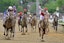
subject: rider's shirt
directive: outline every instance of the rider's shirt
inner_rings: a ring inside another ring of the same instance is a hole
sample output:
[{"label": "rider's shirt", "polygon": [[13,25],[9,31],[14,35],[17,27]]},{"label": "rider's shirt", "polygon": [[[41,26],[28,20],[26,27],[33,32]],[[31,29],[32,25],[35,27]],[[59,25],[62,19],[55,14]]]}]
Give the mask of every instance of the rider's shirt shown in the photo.
[{"label": "rider's shirt", "polygon": [[44,16],[44,14],[45,13],[41,12],[41,15]]},{"label": "rider's shirt", "polygon": [[42,9],[40,5],[39,7],[39,14],[41,14],[41,9]]},{"label": "rider's shirt", "polygon": [[22,12],[19,12],[19,19],[23,18],[22,17]]}]

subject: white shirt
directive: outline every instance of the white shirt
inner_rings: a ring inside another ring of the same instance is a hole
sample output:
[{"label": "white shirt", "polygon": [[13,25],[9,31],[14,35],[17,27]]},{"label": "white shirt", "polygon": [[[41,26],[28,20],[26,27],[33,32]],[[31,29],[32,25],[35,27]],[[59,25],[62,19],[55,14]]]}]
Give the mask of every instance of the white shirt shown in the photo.
[{"label": "white shirt", "polygon": [[59,12],[55,12],[54,14],[56,14],[59,18]]},{"label": "white shirt", "polygon": [[40,5],[39,7],[39,14],[41,14],[41,9],[42,9]]}]

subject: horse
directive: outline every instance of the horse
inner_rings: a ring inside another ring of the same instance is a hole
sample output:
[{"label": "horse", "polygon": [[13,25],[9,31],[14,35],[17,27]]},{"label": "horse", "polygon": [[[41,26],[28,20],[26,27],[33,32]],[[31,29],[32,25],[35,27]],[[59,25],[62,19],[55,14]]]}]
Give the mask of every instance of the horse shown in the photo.
[{"label": "horse", "polygon": [[44,19],[39,22],[38,24],[39,34],[42,39],[43,39],[43,37],[46,32],[46,31],[50,31],[48,29],[48,24],[49,26],[48,21],[45,17]]},{"label": "horse", "polygon": [[24,30],[24,26],[26,29],[26,33],[28,31],[27,26],[27,18],[25,13],[22,18],[21,24],[22,28],[23,35],[24,33],[25,35]]},{"label": "horse", "polygon": [[54,15],[54,19],[53,24],[54,29],[57,31],[58,23],[58,19],[57,15]]},{"label": "horse", "polygon": [[[11,15],[13,14],[10,14],[7,18],[6,16],[6,20],[4,25],[3,25],[5,29],[6,33],[5,31],[4,33],[6,37],[10,38],[13,36],[14,38],[14,33],[15,27],[15,19],[13,18],[16,18]],[[11,33],[10,36],[10,37],[9,36],[9,31]],[[12,35],[12,34],[13,34],[13,35]]]},{"label": "horse", "polygon": [[28,23],[31,24],[32,16],[33,15],[29,15],[28,19]]},{"label": "horse", "polygon": [[35,29],[36,32],[36,27],[37,23],[36,16],[33,16],[33,17],[30,23],[33,30]]},{"label": "horse", "polygon": [[20,30],[20,25],[21,27],[21,33],[22,31],[22,26],[21,25],[22,19],[21,16],[19,20],[18,18],[18,22],[19,32]]}]

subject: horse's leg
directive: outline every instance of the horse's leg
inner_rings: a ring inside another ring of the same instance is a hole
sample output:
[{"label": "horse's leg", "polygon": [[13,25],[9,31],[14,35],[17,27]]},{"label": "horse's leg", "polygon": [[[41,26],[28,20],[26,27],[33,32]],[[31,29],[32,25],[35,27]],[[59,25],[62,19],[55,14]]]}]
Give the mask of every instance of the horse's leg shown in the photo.
[{"label": "horse's leg", "polygon": [[24,26],[23,28],[23,34],[24,32]]},{"label": "horse's leg", "polygon": [[43,29],[42,32],[42,40],[45,33],[45,29]]},{"label": "horse's leg", "polygon": [[4,28],[4,36],[6,33],[6,28]]},{"label": "horse's leg", "polygon": [[10,36],[13,36],[14,38],[15,28],[16,27],[11,27],[10,33],[11,32]]},{"label": "horse's leg", "polygon": [[57,30],[57,25],[56,27],[56,32]]},{"label": "horse's leg", "polygon": [[55,25],[53,26],[54,28],[55,31]]},{"label": "horse's leg", "polygon": [[22,31],[22,25],[21,27],[21,33]]},{"label": "horse's leg", "polygon": [[34,26],[32,26],[32,31],[34,31]]},{"label": "horse's leg", "polygon": [[13,29],[12,27],[13,32],[13,36],[14,38],[15,29],[15,25]]},{"label": "horse's leg", "polygon": [[36,26],[34,26],[34,30],[36,33]]},{"label": "horse's leg", "polygon": [[18,25],[19,30],[20,32],[20,25]]},{"label": "horse's leg", "polygon": [[12,28],[12,26],[10,32],[10,37],[12,37],[12,32],[13,34]]},{"label": "horse's leg", "polygon": [[28,31],[27,24],[26,26],[26,33]]},{"label": "horse's leg", "polygon": [[49,32],[49,28],[46,28],[47,34]]},{"label": "horse's leg", "polygon": [[33,26],[31,24],[31,31],[33,31]]},{"label": "horse's leg", "polygon": [[6,36],[8,36],[8,29],[6,29]]},{"label": "horse's leg", "polygon": [[39,34],[41,37],[41,28],[39,28]]}]

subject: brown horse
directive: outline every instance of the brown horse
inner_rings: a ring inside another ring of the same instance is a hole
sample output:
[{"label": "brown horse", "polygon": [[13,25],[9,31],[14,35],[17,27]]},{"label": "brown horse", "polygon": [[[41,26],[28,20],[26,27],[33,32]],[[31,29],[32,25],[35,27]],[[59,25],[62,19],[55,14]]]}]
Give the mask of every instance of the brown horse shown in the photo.
[{"label": "brown horse", "polygon": [[33,16],[33,17],[31,21],[31,26],[34,31],[34,28],[36,32],[36,27],[37,23],[36,16]]},{"label": "brown horse", "polygon": [[[14,34],[15,24],[15,19],[14,18],[16,17],[13,17],[13,13],[12,12],[8,14],[11,14],[7,17],[6,18],[5,24],[3,25],[5,29],[6,33],[5,34],[6,36],[10,38],[12,35],[14,38]],[[10,34],[11,32],[10,37],[9,36],[8,32],[9,33],[10,32]],[[12,34],[13,32],[13,36]],[[10,30],[11,31],[9,31],[9,30]]]},{"label": "brown horse", "polygon": [[[6,32],[4,34],[9,38],[10,38],[12,34],[13,33],[13,29],[12,20],[10,17],[6,19],[4,26]],[[9,29],[11,34],[10,33],[10,37],[9,36],[8,32],[9,34]],[[13,36],[14,38],[14,33]]]},{"label": "brown horse", "polygon": [[26,29],[26,33],[28,31],[27,26],[27,19],[26,15],[23,15],[21,23],[23,35],[24,33],[24,26]]},{"label": "brown horse", "polygon": [[18,21],[19,32],[21,30],[22,33],[22,28],[21,24],[22,20],[21,21],[22,18],[20,16],[20,19]]},{"label": "brown horse", "polygon": [[43,40],[44,33],[45,35],[47,28],[48,30],[48,24],[49,26],[48,21],[48,20],[44,18],[43,20],[39,22],[38,26],[39,30],[39,33]]}]

